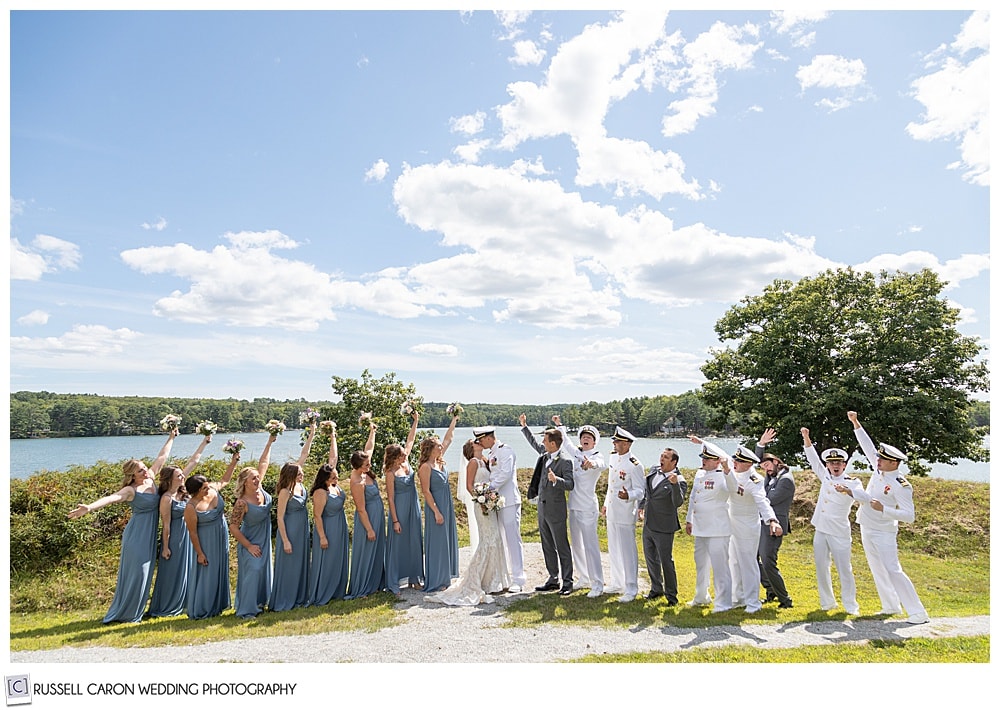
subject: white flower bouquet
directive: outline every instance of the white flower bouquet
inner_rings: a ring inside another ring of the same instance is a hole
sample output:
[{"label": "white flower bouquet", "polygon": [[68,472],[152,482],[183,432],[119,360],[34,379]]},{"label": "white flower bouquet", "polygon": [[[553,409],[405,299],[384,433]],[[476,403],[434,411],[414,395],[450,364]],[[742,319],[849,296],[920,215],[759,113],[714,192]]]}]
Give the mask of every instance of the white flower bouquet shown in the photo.
[{"label": "white flower bouquet", "polygon": [[402,403],[400,407],[400,413],[405,416],[410,416],[414,411],[415,407],[412,401],[408,400]]},{"label": "white flower bouquet", "polygon": [[464,407],[460,403],[456,402],[451,404],[446,407],[446,414],[453,416],[457,416],[461,415],[464,411]]},{"label": "white flower bouquet", "polygon": [[335,430],[336,432],[336,422],[331,420],[326,420],[319,422],[319,427],[322,432],[328,435],[332,435]]},{"label": "white flower bouquet", "polygon": [[280,435],[285,431],[286,427],[284,423],[278,420],[272,419],[267,422],[264,428],[270,435]]},{"label": "white flower bouquet", "polygon": [[209,420],[204,420],[199,422],[196,428],[197,433],[204,436],[210,436],[215,434],[218,429],[218,425]]},{"label": "white flower bouquet", "polygon": [[373,412],[362,412],[359,417],[359,425],[365,425],[365,423],[372,420],[373,416]]},{"label": "white flower bouquet", "polygon": [[309,407],[304,411],[300,412],[299,417],[299,421],[300,425],[308,426],[314,421],[318,421],[321,416],[320,412],[310,407]]},{"label": "white flower bouquet", "polygon": [[245,447],[244,441],[237,439],[231,439],[226,442],[223,448],[224,453],[232,455],[235,454],[239,454]]},{"label": "white flower bouquet", "polygon": [[474,483],[473,490],[473,499],[480,507],[484,515],[488,515],[491,511],[495,511],[505,505],[505,499],[495,489],[491,488],[488,482]]},{"label": "white flower bouquet", "polygon": [[182,419],[180,416],[173,414],[168,414],[159,422],[161,430],[166,431],[177,430]]}]

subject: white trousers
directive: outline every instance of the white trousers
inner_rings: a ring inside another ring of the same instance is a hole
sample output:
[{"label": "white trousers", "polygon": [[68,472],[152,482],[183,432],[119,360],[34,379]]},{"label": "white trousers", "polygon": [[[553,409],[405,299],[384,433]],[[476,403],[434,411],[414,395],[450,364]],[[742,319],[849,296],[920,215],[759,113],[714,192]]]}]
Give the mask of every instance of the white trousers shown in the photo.
[{"label": "white trousers", "polygon": [[731,608],[732,586],[729,563],[729,536],[709,537],[696,536],[694,540],[694,554],[696,569],[695,595],[692,603],[698,605],[706,605],[712,602],[708,592],[709,583],[714,576],[714,590],[715,594],[714,611],[724,611]]},{"label": "white trousers", "polygon": [[622,589],[625,595],[638,595],[638,550],[635,535],[635,524],[618,524],[608,523],[607,532],[610,566],[610,588],[615,590]]},{"label": "white trousers", "polygon": [[732,606],[745,606],[748,612],[756,612],[762,608],[760,597],[760,570],[757,560],[757,554],[760,537],[760,524],[757,522],[757,528],[752,538],[736,534],[731,535],[729,546],[729,560],[733,586],[732,597]]},{"label": "white trousers", "polygon": [[576,586],[597,589],[604,589],[604,578],[601,559],[601,553],[598,536],[598,512],[596,508],[590,511],[569,510],[569,517],[573,566],[577,582]]},{"label": "white trousers", "polygon": [[509,569],[511,576],[511,583],[523,587],[526,582],[526,577],[523,562],[523,554],[520,533],[521,505],[516,504],[499,508],[498,521],[501,525],[501,530]]},{"label": "white trousers", "polygon": [[902,606],[911,617],[926,617],[926,612],[911,581],[902,569],[898,557],[896,532],[867,531],[863,526],[861,532],[863,548],[874,580],[883,611],[895,613],[900,613]]},{"label": "white trousers", "polygon": [[856,585],[851,562],[851,539],[837,537],[817,531],[814,535],[813,546],[818,590],[821,606],[825,610],[830,610],[837,606],[833,590],[831,572],[831,560],[836,567],[840,583],[842,604],[845,611],[850,614],[856,615],[859,611],[856,595]]}]

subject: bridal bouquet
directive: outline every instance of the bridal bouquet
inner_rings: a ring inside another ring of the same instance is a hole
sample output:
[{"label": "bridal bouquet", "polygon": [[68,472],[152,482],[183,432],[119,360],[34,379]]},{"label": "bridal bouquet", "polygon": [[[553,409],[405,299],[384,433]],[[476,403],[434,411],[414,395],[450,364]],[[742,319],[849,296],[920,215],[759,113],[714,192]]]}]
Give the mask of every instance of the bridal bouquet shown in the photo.
[{"label": "bridal bouquet", "polygon": [[168,414],[159,422],[161,430],[166,431],[176,430],[179,428],[179,424],[182,418],[180,416],[172,414]]},{"label": "bridal bouquet", "polygon": [[223,450],[225,454],[239,454],[245,446],[244,441],[237,439],[231,439],[225,443]]},{"label": "bridal bouquet", "polygon": [[270,435],[279,435],[285,431],[286,427],[284,423],[274,419],[270,419],[267,423],[264,428]]},{"label": "bridal bouquet", "polygon": [[359,418],[359,425],[364,425],[368,421],[372,420],[373,414],[372,412],[362,412]]},{"label": "bridal bouquet", "polygon": [[505,502],[504,497],[500,495],[495,489],[491,488],[488,482],[474,483],[473,490],[474,494],[473,497],[475,502],[479,504],[484,515],[488,515],[491,511],[495,511],[499,508],[503,506]]},{"label": "bridal bouquet", "polygon": [[215,434],[218,429],[218,425],[209,420],[204,420],[199,422],[196,428],[197,433],[204,436],[210,436]]},{"label": "bridal bouquet", "polygon": [[464,407],[460,403],[456,402],[451,404],[446,407],[446,414],[453,416],[457,416],[461,415],[464,411]]},{"label": "bridal bouquet", "polygon": [[331,420],[324,420],[319,423],[320,430],[324,433],[331,436],[336,429],[336,422]]},{"label": "bridal bouquet", "polygon": [[299,414],[299,424],[309,426],[313,421],[319,421],[321,414],[310,407]]},{"label": "bridal bouquet", "polygon": [[413,414],[415,408],[413,402],[407,400],[402,403],[400,407],[400,413],[405,416],[409,416]]}]

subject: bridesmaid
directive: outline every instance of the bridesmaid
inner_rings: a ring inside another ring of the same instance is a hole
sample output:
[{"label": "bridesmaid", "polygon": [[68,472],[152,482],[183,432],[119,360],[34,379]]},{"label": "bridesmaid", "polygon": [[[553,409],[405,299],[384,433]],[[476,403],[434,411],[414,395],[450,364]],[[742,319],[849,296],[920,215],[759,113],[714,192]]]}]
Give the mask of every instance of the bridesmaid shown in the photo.
[{"label": "bridesmaid", "polygon": [[230,518],[229,527],[230,534],[237,540],[237,579],[235,603],[236,616],[246,619],[254,618],[263,611],[270,596],[272,582],[271,551],[271,510],[272,496],[261,486],[269,465],[271,447],[278,435],[273,433],[266,443],[256,468],[244,467],[238,476],[235,493],[236,498]]},{"label": "bridesmaid", "polygon": [[279,472],[277,512],[278,535],[275,540],[275,558],[272,589],[268,608],[272,611],[286,611],[307,605],[309,598],[309,588],[308,584],[310,528],[306,505],[308,495],[302,483],[304,477],[303,466],[308,456],[316,431],[316,420],[310,423],[307,439],[303,446],[297,463],[285,463]]},{"label": "bridesmaid", "polygon": [[452,418],[442,444],[435,436],[421,441],[418,472],[425,505],[425,559],[426,589],[431,592],[441,591],[449,587],[451,579],[459,576],[457,528],[453,502],[444,456],[452,441],[457,420],[457,415]]},{"label": "bridesmaid", "polygon": [[376,424],[369,418],[369,434],[364,451],[355,451],[351,457],[352,470],[350,480],[351,493],[355,504],[354,524],[350,568],[350,578],[347,599],[361,598],[385,589],[385,522],[384,507],[375,476],[371,472],[371,459],[374,449]]},{"label": "bridesmaid", "polygon": [[312,554],[309,577],[309,605],[325,605],[332,599],[344,599],[348,581],[349,537],[346,516],[344,510],[345,494],[338,484],[337,470],[338,456],[336,432],[333,428],[327,463],[319,468],[310,493],[313,503],[314,526],[312,544]]},{"label": "bridesmaid", "polygon": [[205,436],[183,470],[177,466],[163,466],[158,475],[159,513],[162,526],[160,557],[148,613],[150,617],[176,616],[184,613],[190,569],[194,563],[193,551],[183,515],[189,496],[184,485],[186,479],[197,465],[205,448],[211,441],[211,434]]},{"label": "bridesmaid", "polygon": [[187,614],[190,619],[201,619],[219,615],[226,609],[230,608],[229,547],[228,529],[224,513],[224,501],[219,491],[231,480],[238,458],[234,455],[222,479],[218,482],[209,482],[204,475],[196,475],[187,479],[184,485],[191,497],[184,511],[184,518],[196,557],[196,562],[188,581]]},{"label": "bridesmaid", "polygon": [[414,410],[412,414],[413,420],[405,446],[391,444],[385,447],[383,468],[386,484],[386,493],[391,522],[387,531],[386,574],[386,585],[397,597],[401,597],[400,586],[402,579],[408,579],[409,588],[422,589],[423,571],[423,550],[419,503],[416,492],[415,475],[407,462],[415,439],[419,413]]},{"label": "bridesmaid", "polygon": [[81,504],[67,514],[71,520],[114,503],[127,502],[131,509],[131,515],[123,533],[118,573],[114,597],[102,623],[123,622],[141,622],[149,598],[156,556],[159,499],[153,477],[161,470],[169,455],[177,430],[173,428],[151,467],[136,459],[129,460],[123,466],[124,479],[120,490],[89,504]]}]

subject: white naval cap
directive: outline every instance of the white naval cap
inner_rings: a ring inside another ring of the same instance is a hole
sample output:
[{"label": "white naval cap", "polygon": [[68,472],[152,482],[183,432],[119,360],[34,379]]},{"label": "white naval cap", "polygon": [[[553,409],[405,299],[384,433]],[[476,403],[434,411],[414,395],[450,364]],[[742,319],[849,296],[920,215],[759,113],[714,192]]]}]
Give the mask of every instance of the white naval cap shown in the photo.
[{"label": "white naval cap", "polygon": [[824,462],[838,461],[847,462],[850,458],[845,450],[838,448],[830,448],[823,451],[821,457]]},{"label": "white naval cap", "polygon": [[635,436],[620,426],[616,426],[614,434],[612,436],[612,441],[624,441],[633,442],[636,440]]},{"label": "white naval cap", "polygon": [[484,426],[482,427],[477,427],[473,428],[473,432],[474,438],[477,441],[483,437],[495,433],[495,426]]},{"label": "white naval cap", "polygon": [[579,428],[578,437],[583,435],[585,433],[590,433],[593,437],[595,441],[595,445],[600,439],[600,434],[597,428],[591,425],[584,425]]},{"label": "white naval cap", "polygon": [[907,456],[899,449],[883,442],[878,445],[877,453],[879,457],[884,459],[903,462],[907,461]]},{"label": "white naval cap", "polygon": [[758,464],[760,463],[760,459],[755,452],[742,445],[737,447],[736,451],[733,455],[732,460],[747,463]]},{"label": "white naval cap", "polygon": [[702,449],[699,455],[702,459],[721,459],[726,458],[726,453],[717,445],[707,442],[703,442]]}]

